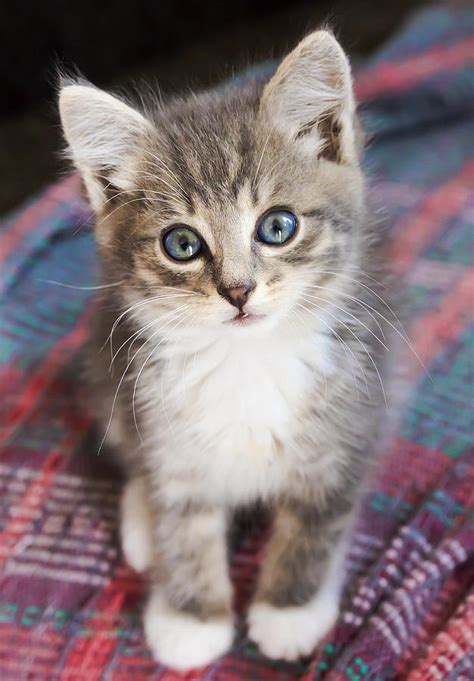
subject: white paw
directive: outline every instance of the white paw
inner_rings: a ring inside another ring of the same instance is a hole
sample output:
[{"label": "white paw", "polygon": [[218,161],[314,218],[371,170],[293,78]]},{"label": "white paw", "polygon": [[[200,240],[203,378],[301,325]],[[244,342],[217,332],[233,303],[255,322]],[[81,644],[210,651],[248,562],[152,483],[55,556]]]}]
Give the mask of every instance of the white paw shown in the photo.
[{"label": "white paw", "polygon": [[178,671],[183,671],[206,666],[228,651],[232,644],[234,633],[233,623],[231,617],[217,617],[204,621],[198,619],[189,614],[181,613],[171,609],[166,604],[159,590],[155,589],[151,596],[146,608],[144,616],[144,626],[147,642],[156,660]]},{"label": "white paw", "polygon": [[121,524],[120,528],[122,549],[127,563],[138,572],[143,572],[151,566],[153,557],[153,549],[152,520],[146,494],[146,487],[143,479],[138,477],[130,480],[126,485],[122,496],[121,507]]},{"label": "white paw", "polygon": [[304,606],[278,608],[266,603],[255,603],[250,607],[248,617],[248,636],[268,658],[292,661],[296,660],[300,657],[309,655],[317,644],[333,626],[336,621],[338,613],[338,603],[336,598],[324,595],[318,596]]}]

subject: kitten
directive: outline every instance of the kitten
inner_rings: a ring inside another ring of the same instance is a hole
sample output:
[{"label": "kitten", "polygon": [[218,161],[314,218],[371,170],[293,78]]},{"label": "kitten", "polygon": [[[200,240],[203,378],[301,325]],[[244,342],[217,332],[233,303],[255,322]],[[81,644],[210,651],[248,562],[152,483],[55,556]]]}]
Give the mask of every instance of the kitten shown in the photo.
[{"label": "kitten", "polygon": [[[66,82],[60,93],[60,112],[66,140],[97,217],[97,239],[104,276],[103,305],[96,315],[88,364],[98,411],[104,426],[104,439],[119,451],[130,475],[123,494],[121,534],[125,558],[134,569],[150,574],[150,595],[144,615],[145,636],[156,659],[176,669],[206,665],[229,649],[233,639],[232,589],[228,574],[226,532],[234,509],[260,500],[272,508],[276,518],[254,600],[248,612],[249,636],[268,657],[292,660],[309,653],[337,620],[347,534],[371,460],[382,414],[387,309],[379,294],[384,278],[379,234],[366,206],[350,71],[346,56],[332,34],[319,30],[303,40],[266,83],[259,81],[138,108],[83,82]],[[112,359],[99,349],[110,344]]]}]

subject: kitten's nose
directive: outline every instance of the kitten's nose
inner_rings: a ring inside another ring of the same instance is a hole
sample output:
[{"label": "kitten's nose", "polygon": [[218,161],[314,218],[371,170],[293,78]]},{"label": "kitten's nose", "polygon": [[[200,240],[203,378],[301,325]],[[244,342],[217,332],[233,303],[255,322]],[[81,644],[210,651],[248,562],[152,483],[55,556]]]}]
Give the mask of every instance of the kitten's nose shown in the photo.
[{"label": "kitten's nose", "polygon": [[234,287],[223,287],[219,288],[219,293],[228,300],[230,304],[238,308],[241,313],[245,305],[246,304],[251,293],[256,287],[256,283],[250,282],[252,283],[239,285]]}]

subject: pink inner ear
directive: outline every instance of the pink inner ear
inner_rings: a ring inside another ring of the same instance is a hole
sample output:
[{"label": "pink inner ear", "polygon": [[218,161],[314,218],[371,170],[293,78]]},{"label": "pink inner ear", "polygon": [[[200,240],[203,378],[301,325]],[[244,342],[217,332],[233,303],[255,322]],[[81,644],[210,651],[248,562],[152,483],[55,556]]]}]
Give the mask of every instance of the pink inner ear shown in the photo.
[{"label": "pink inner ear", "polygon": [[324,145],[320,153],[320,157],[325,158],[330,161],[339,162],[341,161],[340,137],[341,133],[341,127],[335,115],[327,115],[318,121],[318,129],[320,137],[323,141]]}]

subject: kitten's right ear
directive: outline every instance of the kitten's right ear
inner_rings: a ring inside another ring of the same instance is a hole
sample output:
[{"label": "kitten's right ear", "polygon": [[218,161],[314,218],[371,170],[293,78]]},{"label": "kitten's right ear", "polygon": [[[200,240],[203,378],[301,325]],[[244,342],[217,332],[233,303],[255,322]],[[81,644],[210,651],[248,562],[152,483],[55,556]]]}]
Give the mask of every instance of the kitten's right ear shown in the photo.
[{"label": "kitten's right ear", "polygon": [[353,164],[359,162],[354,123],[355,106],[349,62],[342,48],[333,35],[325,30],[319,30],[307,36],[283,61],[263,91],[260,108],[266,124],[270,123],[294,143],[315,156],[322,156],[340,163]]},{"label": "kitten's right ear", "polygon": [[119,191],[127,191],[132,187],[127,167],[136,155],[139,148],[146,148],[145,139],[152,126],[143,115],[117,98],[89,84],[72,83],[63,85],[59,94],[59,108],[62,126],[72,159],[83,178],[93,210],[99,211],[106,200],[106,188],[111,187]]}]

